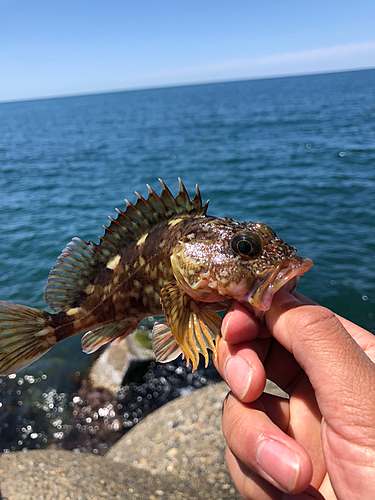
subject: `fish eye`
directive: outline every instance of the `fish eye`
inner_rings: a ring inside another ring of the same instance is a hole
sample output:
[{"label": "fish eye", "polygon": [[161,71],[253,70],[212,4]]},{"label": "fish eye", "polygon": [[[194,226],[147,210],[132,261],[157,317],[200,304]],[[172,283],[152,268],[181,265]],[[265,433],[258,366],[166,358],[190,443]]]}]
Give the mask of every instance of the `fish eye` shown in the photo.
[{"label": "fish eye", "polygon": [[232,238],[231,245],[234,252],[242,257],[251,258],[259,255],[262,250],[262,244],[261,240],[257,234],[249,232],[239,233]]}]

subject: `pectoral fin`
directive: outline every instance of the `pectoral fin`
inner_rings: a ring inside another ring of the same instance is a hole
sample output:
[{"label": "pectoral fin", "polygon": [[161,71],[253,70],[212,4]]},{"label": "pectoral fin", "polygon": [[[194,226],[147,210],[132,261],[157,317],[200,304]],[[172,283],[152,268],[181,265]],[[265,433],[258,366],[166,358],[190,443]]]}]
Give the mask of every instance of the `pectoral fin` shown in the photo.
[{"label": "pectoral fin", "polygon": [[154,351],[157,359],[163,361],[164,356],[167,362],[170,358],[166,353],[173,353],[174,359],[178,354],[176,345],[178,345],[185,357],[188,365],[191,359],[194,371],[197,367],[199,362],[199,353],[203,354],[207,366],[209,358],[207,349],[211,349],[216,357],[216,345],[220,335],[221,318],[216,312],[207,308],[207,304],[196,301],[183,291],[176,282],[170,282],[162,288],[160,295],[166,317],[166,321],[171,333],[169,335],[166,324],[160,331],[156,331],[153,338]]}]

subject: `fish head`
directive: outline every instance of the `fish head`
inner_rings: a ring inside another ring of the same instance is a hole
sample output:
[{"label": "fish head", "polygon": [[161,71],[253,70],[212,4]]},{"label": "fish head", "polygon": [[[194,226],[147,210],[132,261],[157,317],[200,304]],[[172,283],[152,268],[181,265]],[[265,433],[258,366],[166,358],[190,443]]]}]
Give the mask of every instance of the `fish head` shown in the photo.
[{"label": "fish head", "polygon": [[189,238],[181,238],[171,257],[172,268],[177,281],[187,294],[199,301],[208,302],[223,302],[235,299],[244,305],[259,318],[270,308],[274,294],[287,283],[287,291],[294,292],[299,277],[310,269],[313,264],[312,260],[298,256],[296,249],[279,238],[271,227],[266,224],[257,222],[240,223],[230,219],[220,219],[207,217]]}]

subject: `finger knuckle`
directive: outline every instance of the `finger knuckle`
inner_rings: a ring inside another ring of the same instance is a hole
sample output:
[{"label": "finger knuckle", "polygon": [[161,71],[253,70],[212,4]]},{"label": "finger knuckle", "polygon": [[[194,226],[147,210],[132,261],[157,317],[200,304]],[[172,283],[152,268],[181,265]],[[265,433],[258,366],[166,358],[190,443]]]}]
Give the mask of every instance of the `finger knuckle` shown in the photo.
[{"label": "finger knuckle", "polygon": [[294,320],[295,327],[306,337],[316,337],[320,334],[329,335],[329,333],[337,331],[339,323],[333,312],[321,306],[305,306],[307,307],[302,307],[297,311],[298,315]]}]

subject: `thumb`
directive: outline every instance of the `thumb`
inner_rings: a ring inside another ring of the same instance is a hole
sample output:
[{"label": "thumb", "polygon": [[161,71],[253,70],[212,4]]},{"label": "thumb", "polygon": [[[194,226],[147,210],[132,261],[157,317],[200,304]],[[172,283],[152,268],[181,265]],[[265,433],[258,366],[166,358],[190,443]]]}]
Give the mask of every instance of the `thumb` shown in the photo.
[{"label": "thumb", "polygon": [[290,294],[284,291],[279,291],[275,296],[270,310],[266,312],[265,317],[268,328],[277,341],[292,353],[309,378],[314,389],[320,410],[326,421],[331,423],[336,422],[340,431],[353,425],[353,418],[357,426],[363,427],[372,426],[375,418],[375,404],[369,404],[370,399],[375,400],[375,366],[340,322],[333,312],[320,306],[305,304]]}]

